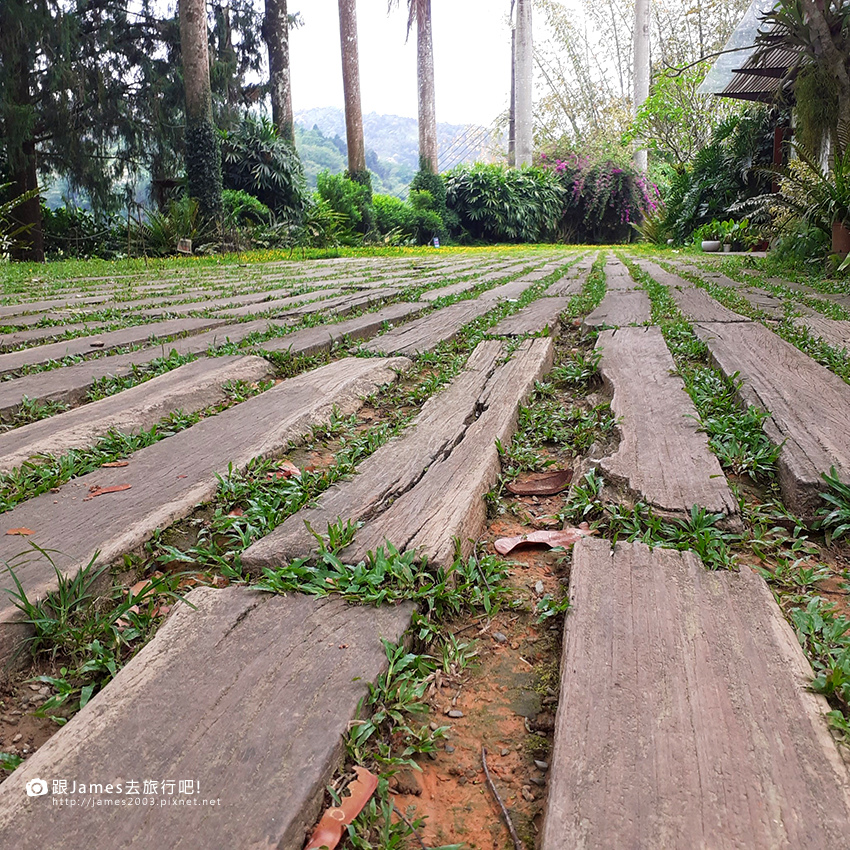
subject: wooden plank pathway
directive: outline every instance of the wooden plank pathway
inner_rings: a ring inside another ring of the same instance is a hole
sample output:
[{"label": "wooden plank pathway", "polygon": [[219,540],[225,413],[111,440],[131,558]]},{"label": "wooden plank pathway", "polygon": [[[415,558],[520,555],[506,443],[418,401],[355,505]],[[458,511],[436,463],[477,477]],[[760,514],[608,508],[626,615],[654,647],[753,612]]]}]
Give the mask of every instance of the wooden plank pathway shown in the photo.
[{"label": "wooden plank pathway", "polygon": [[[0,847],[18,850],[100,848],[237,848],[260,847],[300,850],[323,802],[325,788],[341,760],[344,734],[369,686],[387,666],[382,638],[397,644],[410,621],[412,605],[354,608],[337,600],[263,595],[241,588],[218,590],[207,588],[194,590],[173,614],[151,642],[94,699],[0,787]],[[25,783],[40,776],[123,787],[97,796],[113,802],[126,797],[129,781],[143,792],[145,779],[158,782],[153,806],[58,807],[56,796],[28,797]],[[192,782],[191,794],[180,793],[186,779]]]},{"label": "wooden plank pathway", "polygon": [[710,452],[705,434],[700,432],[695,408],[686,392],[659,328],[652,327],[609,330],[600,334],[595,347],[602,352],[599,369],[612,394],[611,409],[617,417],[620,442],[617,452],[600,460],[599,464],[607,479],[624,488],[634,499],[643,501],[661,514],[685,516],[695,505],[737,521],[737,503],[728,486],[716,456]]},{"label": "wooden plank pathway", "polygon": [[570,610],[565,619],[560,698],[541,849],[605,848],[746,850],[831,850],[846,846],[850,832],[850,776],[826,727],[826,700],[806,690],[812,674],[795,637],[761,578],[744,565],[739,572],[706,572],[697,556],[620,542],[612,555],[607,541],[584,539],[575,546],[571,567]]},{"label": "wooden plank pathway", "polygon": [[[362,398],[394,380],[409,362],[401,358],[381,359],[347,358],[287,380],[264,393],[133,454],[127,468],[104,468],[73,480],[52,492],[30,499],[2,515],[8,529],[25,527],[35,532],[26,539],[51,552],[56,568],[71,576],[96,556],[96,563],[107,564],[146,542],[157,528],[164,528],[189,514],[197,504],[211,499],[217,489],[216,475],[226,475],[229,467],[242,471],[253,458],[275,457],[316,425],[326,422],[336,408],[344,415],[358,409]],[[57,585],[54,570],[42,555],[27,550],[20,537],[0,535],[0,561],[13,565],[18,579],[30,598],[43,594]],[[16,624],[21,615],[5,591],[14,588],[10,575],[0,574],[0,666],[8,660],[27,632]],[[90,493],[98,488],[129,485],[128,489],[92,499]]]},{"label": "wooden plank pathway", "polygon": [[817,509],[822,503],[819,494],[827,487],[820,476],[834,466],[842,480],[850,484],[850,430],[846,427],[850,417],[850,387],[839,377],[757,322],[749,323],[699,323],[694,326],[695,333],[706,343],[713,361],[727,377],[737,374],[743,380],[738,394],[743,402],[769,412],[770,416],[764,422],[765,433],[775,445],[783,445],[778,461],[779,482],[784,502],[794,512],[808,521],[813,520]]}]

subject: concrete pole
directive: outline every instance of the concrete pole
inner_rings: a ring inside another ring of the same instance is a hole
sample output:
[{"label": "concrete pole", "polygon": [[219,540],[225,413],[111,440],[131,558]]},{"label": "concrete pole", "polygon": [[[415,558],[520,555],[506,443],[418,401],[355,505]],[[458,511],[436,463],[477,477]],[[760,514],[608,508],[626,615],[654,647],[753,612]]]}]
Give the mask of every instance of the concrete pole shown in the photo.
[{"label": "concrete pole", "polygon": [[533,138],[532,92],[533,74],[532,2],[532,0],[517,0],[516,36],[515,47],[515,136],[516,166],[530,165],[532,160]]},{"label": "concrete pole", "polygon": [[[648,97],[650,84],[650,42],[649,19],[649,0],[635,0],[634,57],[634,86],[633,111],[635,115]],[[635,166],[638,171],[647,172],[647,153],[645,149],[635,151],[634,158]]]}]

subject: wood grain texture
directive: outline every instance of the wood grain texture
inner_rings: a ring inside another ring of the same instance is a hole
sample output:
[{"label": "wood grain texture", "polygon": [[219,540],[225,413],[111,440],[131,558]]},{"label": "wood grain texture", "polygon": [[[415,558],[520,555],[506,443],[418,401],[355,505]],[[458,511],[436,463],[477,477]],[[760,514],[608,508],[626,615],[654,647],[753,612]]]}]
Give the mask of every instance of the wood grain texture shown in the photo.
[{"label": "wood grain texture", "polygon": [[684,316],[696,321],[707,322],[750,321],[749,317],[743,316],[730,310],[719,303],[706,292],[687,280],[665,270],[655,263],[635,257],[630,258],[657,282],[667,287],[670,295]]},{"label": "wood grain texture", "polygon": [[846,846],[850,828],[850,778],[826,723],[827,702],[806,689],[812,673],[794,636],[762,579],[744,565],[739,573],[705,571],[696,555],[621,543],[612,554],[607,541],[584,539],[575,545],[571,570],[570,609],[565,619],[561,685],[547,807],[541,844],[542,850],[595,850],[599,848],[742,850],[829,850]]},{"label": "wood grain texture", "polygon": [[485,495],[496,482],[500,469],[496,441],[506,445],[515,432],[519,406],[529,398],[535,383],[553,366],[554,346],[551,339],[524,340],[513,354],[511,360],[496,370],[479,398],[477,418],[469,424],[461,440],[447,453],[432,464],[414,487],[401,495],[379,516],[366,523],[343,556],[358,561],[388,540],[400,550],[415,550],[432,564],[447,567],[454,561],[456,542],[463,557],[469,556],[486,523]]},{"label": "wood grain texture", "polygon": [[218,315],[228,318],[236,318],[255,315],[273,315],[286,312],[290,309],[298,306],[339,295],[341,290],[337,288],[316,290],[298,295],[281,298],[254,300],[241,306],[219,311]]},{"label": "wood grain texture", "polygon": [[450,453],[463,438],[467,428],[474,420],[487,385],[492,379],[504,350],[501,342],[493,340],[480,343],[470,357],[464,370],[445,388],[429,398],[410,427],[361,463],[355,477],[334,486],[320,497],[315,506],[305,508],[286,520],[272,532],[254,543],[242,553],[242,565],[256,576],[265,567],[276,567],[296,558],[309,556],[316,549],[316,540],[304,524],[308,522],[316,533],[325,534],[328,526],[338,520],[367,521],[381,516],[397,499],[414,488],[433,464]]},{"label": "wood grain texture", "polygon": [[172,351],[181,354],[203,354],[211,348],[229,342],[238,342],[251,334],[264,332],[280,323],[264,320],[220,326],[211,331],[177,339],[158,345],[120,355],[111,355],[7,381],[0,382],[0,418],[9,419],[20,405],[24,396],[32,400],[42,401],[60,401],[71,405],[81,402],[96,380],[109,376],[123,376],[131,373],[133,366],[146,364],[157,358],[168,356]]},{"label": "wood grain texture", "polygon": [[393,298],[399,295],[400,289],[382,286],[378,288],[324,299],[282,311],[281,315],[292,318],[299,317],[317,312],[326,312],[341,316],[359,309],[365,309],[373,305]]},{"label": "wood grain texture", "polygon": [[737,373],[742,381],[738,394],[743,402],[769,412],[763,427],[772,443],[783,446],[778,461],[779,482],[784,502],[794,512],[808,521],[812,521],[821,502],[819,493],[826,487],[820,475],[834,466],[843,482],[850,482],[850,388],[842,379],[758,323],[735,323],[723,324],[699,323],[694,325],[695,332],[707,345],[712,359],[725,376]]},{"label": "wood grain texture", "polygon": [[807,328],[812,336],[819,338],[825,342],[841,350],[850,350],[850,321],[832,320],[820,314],[814,314],[793,319],[794,324]]},{"label": "wood grain texture", "polygon": [[529,333],[536,333],[548,330],[550,336],[557,336],[560,326],[560,316],[568,307],[571,299],[567,297],[538,298],[521,310],[507,317],[490,330],[491,334],[497,336],[518,336]]},{"label": "wood grain texture", "polygon": [[628,271],[627,267],[618,259],[609,256],[605,263],[606,290],[609,292],[614,291],[626,291],[639,289],[639,285],[634,281]]},{"label": "wood grain texture", "polygon": [[[369,686],[387,666],[381,638],[397,644],[410,621],[412,605],[354,608],[338,600],[271,596],[239,588],[203,589],[194,590],[187,599],[196,609],[180,604],[153,640],[94,699],[0,787],[0,847],[9,850],[127,847],[212,848],[272,848],[300,850],[319,812],[326,785],[341,760],[345,732]],[[127,781],[194,779],[200,791],[188,799],[220,799],[217,806],[160,806],[169,796],[160,792],[153,806],[100,807],[93,809],[53,805],[53,796],[27,797],[26,782],[39,776],[124,786],[112,799],[126,797]]]},{"label": "wood grain texture", "polygon": [[698,430],[697,413],[678,374],[659,328],[651,327],[603,331],[595,346],[601,351],[600,370],[606,384],[613,393],[611,408],[617,418],[620,443],[615,454],[601,459],[599,464],[606,476],[627,489],[632,496],[645,502],[662,513],[687,514],[694,504],[732,518],[737,516],[737,502],[731,493],[716,457],[709,449],[706,435]]},{"label": "wood grain texture", "polygon": [[645,324],[651,322],[651,304],[645,291],[636,290],[614,290],[607,292],[598,306],[582,320],[582,328],[585,332],[591,329],[599,329],[605,327],[624,327],[630,325]]},{"label": "wood grain texture", "polygon": [[[224,321],[217,319],[193,318],[183,318],[154,323],[133,326],[93,336],[81,337],[12,352],[0,354],[0,374],[7,374],[18,370],[25,366],[40,365],[52,360],[59,360],[67,356],[86,355],[127,345],[143,344],[152,339],[158,339],[179,335],[190,335],[223,325]],[[99,343],[95,347],[92,343]]]},{"label": "wood grain texture", "polygon": [[[53,567],[38,553],[27,548],[29,541],[51,551],[56,568],[71,575],[91,560],[104,565],[143,544],[156,531],[188,515],[196,505],[210,499],[217,490],[217,475],[226,475],[229,467],[243,471],[251,459],[273,457],[285,453],[290,441],[299,439],[315,425],[327,422],[335,408],[346,416],[361,406],[363,397],[396,380],[398,371],[410,365],[406,359],[347,358],[284,381],[268,391],[132,455],[128,468],[103,468],[65,484],[56,491],[26,501],[3,515],[5,528],[26,527],[36,532],[23,543],[20,538],[0,534],[0,561],[14,565],[17,576],[30,598],[46,593],[57,584]],[[26,633],[18,624],[19,614],[6,590],[15,586],[6,571],[0,575],[0,666],[7,660]],[[89,499],[90,488],[130,484],[131,489]]]},{"label": "wood grain texture", "polygon": [[256,382],[271,377],[275,370],[265,359],[253,356],[230,356],[219,358],[204,358],[187,364],[120,393],[72,410],[0,434],[0,473],[7,473],[37,454],[63,454],[70,449],[90,446],[111,429],[125,433],[136,433],[151,427],[176,410],[192,413],[220,403],[227,398],[222,385],[233,381]]},{"label": "wood grain texture", "polygon": [[386,322],[391,326],[400,324],[424,311],[426,305],[406,302],[399,302],[376,311],[336,323],[306,328],[261,344],[257,347],[265,351],[288,351],[294,354],[310,355],[330,350],[338,342],[348,337],[353,340],[369,339],[377,334]]}]

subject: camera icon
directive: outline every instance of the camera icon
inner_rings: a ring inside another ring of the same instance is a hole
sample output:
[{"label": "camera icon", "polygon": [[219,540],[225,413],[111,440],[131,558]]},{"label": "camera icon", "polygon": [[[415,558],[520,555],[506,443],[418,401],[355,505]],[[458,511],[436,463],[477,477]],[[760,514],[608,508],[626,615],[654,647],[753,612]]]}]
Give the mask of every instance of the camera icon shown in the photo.
[{"label": "camera icon", "polygon": [[38,778],[30,780],[26,784],[26,792],[28,796],[33,797],[46,795],[48,792],[48,784],[45,780]]}]

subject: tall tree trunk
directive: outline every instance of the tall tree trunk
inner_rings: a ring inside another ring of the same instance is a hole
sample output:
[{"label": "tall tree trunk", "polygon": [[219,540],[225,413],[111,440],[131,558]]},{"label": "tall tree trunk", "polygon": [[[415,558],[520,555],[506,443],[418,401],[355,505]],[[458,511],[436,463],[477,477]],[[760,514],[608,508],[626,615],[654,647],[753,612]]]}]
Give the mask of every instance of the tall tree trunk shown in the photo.
[{"label": "tall tree trunk", "polygon": [[216,219],[220,219],[222,208],[222,190],[221,159],[219,138],[213,123],[208,47],[208,38],[205,0],[179,0],[180,35],[186,106],[186,125],[185,140],[188,187],[190,196],[197,199],[201,212]]},{"label": "tall tree trunk", "polygon": [[[32,136],[32,108],[30,89],[30,51],[27,39],[14,19],[7,16],[9,10],[0,6],[0,27],[3,31],[2,46],[2,61],[11,80],[4,98],[4,124],[8,130],[4,142],[11,179],[11,199],[38,188],[36,144]],[[18,205],[11,213],[12,223],[29,228],[17,240],[19,245],[11,251],[12,259],[35,262],[44,262],[45,258],[40,200],[37,196]]]},{"label": "tall tree trunk", "polygon": [[360,91],[358,48],[355,0],[339,0],[340,30],[347,144],[348,152],[348,173],[351,178],[360,182],[368,182],[368,174],[366,166]]},{"label": "tall tree trunk", "polygon": [[517,166],[530,165],[532,158],[533,133],[532,99],[533,65],[532,10],[532,0],[517,0],[516,43],[515,59],[516,69],[515,117],[516,161]]},{"label": "tall tree trunk", "polygon": [[289,24],[286,0],[265,0],[265,14],[262,32],[268,50],[270,79],[270,91],[272,110],[272,118],[280,136],[294,143],[294,124],[291,91],[291,82],[289,52]]},{"label": "tall tree trunk", "polygon": [[[634,59],[634,88],[633,109],[635,115],[649,95],[650,77],[650,65],[649,0],[635,0]],[[648,159],[646,149],[635,150],[634,160],[636,169],[643,172],[647,170]]]},{"label": "tall tree trunk", "polygon": [[414,0],[417,4],[417,51],[419,147],[420,169],[426,169],[434,174],[438,173],[438,151],[435,100],[435,91],[431,7],[431,0]]},{"label": "tall tree trunk", "polygon": [[511,34],[511,65],[510,88],[510,97],[508,127],[508,165],[515,168],[516,162],[516,30],[512,25]]}]

